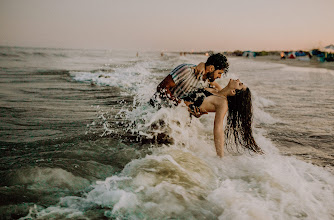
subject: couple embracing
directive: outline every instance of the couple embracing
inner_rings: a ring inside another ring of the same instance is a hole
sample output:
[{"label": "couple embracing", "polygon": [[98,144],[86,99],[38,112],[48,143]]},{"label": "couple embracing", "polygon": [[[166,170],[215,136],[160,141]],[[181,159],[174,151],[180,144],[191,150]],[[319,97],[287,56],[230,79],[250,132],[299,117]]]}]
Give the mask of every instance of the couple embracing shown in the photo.
[{"label": "couple embracing", "polygon": [[[224,156],[224,144],[231,140],[236,144],[257,153],[263,153],[253,138],[251,125],[252,121],[252,110],[251,93],[249,89],[239,80],[230,79],[228,85],[222,88],[215,80],[228,72],[229,65],[227,59],[223,54],[218,53],[210,56],[205,63],[201,63],[198,65],[186,64],[182,64],[176,67],[158,86],[156,92],[150,101],[151,104],[159,107],[177,105],[183,101],[186,105],[190,113],[196,117],[199,117],[210,112],[215,112],[214,127],[214,141],[217,154],[220,158]],[[223,122],[227,113],[227,122],[224,133],[223,129],[224,125]]]}]

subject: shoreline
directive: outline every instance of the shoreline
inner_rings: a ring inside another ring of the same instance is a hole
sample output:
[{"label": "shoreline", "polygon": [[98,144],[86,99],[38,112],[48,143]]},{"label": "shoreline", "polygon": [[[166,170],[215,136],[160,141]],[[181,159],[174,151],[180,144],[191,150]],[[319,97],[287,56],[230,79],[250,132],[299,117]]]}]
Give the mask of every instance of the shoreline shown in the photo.
[{"label": "shoreline", "polygon": [[312,59],[309,61],[304,61],[296,59],[281,59],[280,56],[269,55],[267,56],[258,56],[254,58],[249,58],[241,57],[245,59],[250,59],[254,61],[263,62],[269,62],[283,64],[291,66],[302,67],[318,68],[322,68],[332,70],[334,70],[334,62],[326,62],[320,63],[319,61]]}]

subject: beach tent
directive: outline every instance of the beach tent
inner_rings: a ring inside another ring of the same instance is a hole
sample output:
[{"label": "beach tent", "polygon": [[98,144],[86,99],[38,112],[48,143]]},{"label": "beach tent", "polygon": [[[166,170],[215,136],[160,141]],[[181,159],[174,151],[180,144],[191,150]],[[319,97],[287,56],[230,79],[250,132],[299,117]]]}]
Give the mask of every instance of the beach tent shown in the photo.
[{"label": "beach tent", "polygon": [[321,51],[317,49],[313,49],[314,50],[310,51],[310,54],[314,56],[318,56],[324,52],[321,52]]},{"label": "beach tent", "polygon": [[330,45],[329,45],[325,47],[324,47],[322,51],[329,53],[334,53],[334,45],[332,44]]},{"label": "beach tent", "polygon": [[306,53],[302,51],[296,51],[295,54],[296,57],[302,56],[306,56]]},{"label": "beach tent", "polygon": [[247,57],[256,57],[256,53],[252,51],[244,51],[242,56]]},{"label": "beach tent", "polygon": [[289,52],[288,57],[290,59],[295,59],[296,57],[295,52]]}]

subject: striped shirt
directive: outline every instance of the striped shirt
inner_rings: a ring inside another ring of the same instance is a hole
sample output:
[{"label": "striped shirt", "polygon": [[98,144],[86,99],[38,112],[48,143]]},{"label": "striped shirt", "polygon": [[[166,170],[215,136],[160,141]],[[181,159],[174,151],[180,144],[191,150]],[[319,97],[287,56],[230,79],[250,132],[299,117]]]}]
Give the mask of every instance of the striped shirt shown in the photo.
[{"label": "striped shirt", "polygon": [[189,93],[194,91],[195,90],[208,87],[210,83],[206,82],[204,82],[201,77],[197,79],[193,68],[190,67],[194,67],[197,65],[189,64],[181,64],[171,71],[170,75],[171,75],[174,82],[175,82],[176,86],[171,89],[171,91],[175,97],[183,99],[182,98],[184,97]]}]

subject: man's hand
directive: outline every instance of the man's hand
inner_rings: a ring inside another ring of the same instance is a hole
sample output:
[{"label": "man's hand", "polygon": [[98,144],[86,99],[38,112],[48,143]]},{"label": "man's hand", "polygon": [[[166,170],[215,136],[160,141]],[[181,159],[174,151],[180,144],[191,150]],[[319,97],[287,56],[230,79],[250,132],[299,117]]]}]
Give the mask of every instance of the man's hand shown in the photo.
[{"label": "man's hand", "polygon": [[196,116],[194,117],[198,118],[204,114],[208,114],[209,113],[205,111],[201,111],[201,109],[200,108],[193,105],[194,104],[189,104],[191,105],[188,105],[188,111],[189,111],[191,115]]},{"label": "man's hand", "polygon": [[185,103],[188,108],[189,106],[190,105],[194,103],[192,102],[184,101],[184,103]]}]

